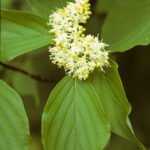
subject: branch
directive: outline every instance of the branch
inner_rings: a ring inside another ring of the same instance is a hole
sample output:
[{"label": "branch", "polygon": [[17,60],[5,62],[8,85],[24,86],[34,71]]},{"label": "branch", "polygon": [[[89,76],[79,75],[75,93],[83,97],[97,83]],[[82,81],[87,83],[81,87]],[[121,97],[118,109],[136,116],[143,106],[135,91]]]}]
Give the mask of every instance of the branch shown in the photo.
[{"label": "branch", "polygon": [[37,81],[46,83],[50,83],[55,82],[50,80],[49,80],[45,78],[41,78],[43,77],[37,75],[31,74],[28,72],[19,68],[9,65],[1,61],[0,60],[0,65],[7,69],[11,69],[10,70],[18,72],[27,76]]}]

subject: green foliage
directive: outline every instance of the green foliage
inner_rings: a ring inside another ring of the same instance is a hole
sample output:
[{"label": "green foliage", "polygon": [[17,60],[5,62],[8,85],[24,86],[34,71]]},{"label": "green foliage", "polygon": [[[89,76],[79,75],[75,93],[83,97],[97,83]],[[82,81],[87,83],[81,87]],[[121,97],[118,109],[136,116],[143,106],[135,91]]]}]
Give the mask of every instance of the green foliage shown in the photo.
[{"label": "green foliage", "polygon": [[[42,116],[42,138],[44,150],[81,150],[100,150],[105,149],[110,138],[111,132],[136,144],[140,150],[145,150],[144,146],[139,142],[133,132],[129,118],[131,107],[128,101],[122,85],[122,83],[118,73],[118,67],[116,63],[111,60],[111,64],[110,67],[106,68],[105,73],[96,71],[85,81],[80,81],[71,77],[66,76],[54,89],[49,97]],[[48,90],[53,87],[63,74],[63,72],[59,72],[56,77],[57,70],[52,64],[48,64],[48,51],[44,58],[38,48],[45,46],[52,43],[52,35],[47,31],[49,30],[46,24],[50,14],[53,11],[57,8],[62,8],[69,1],[74,1],[72,0],[28,0],[33,12],[39,16],[37,16],[28,12],[24,12],[11,10],[1,10],[2,34],[0,56],[0,60],[9,61],[21,55],[37,49],[36,54],[36,60],[32,60],[33,67],[31,63],[31,58],[27,58],[25,62],[19,65],[22,68],[26,69],[34,74],[34,69],[38,70],[39,74],[43,73],[47,77],[51,76],[54,81],[47,86],[39,84],[37,91],[37,83],[29,78],[16,73],[12,74],[8,70],[9,74],[0,65],[0,73],[7,74],[3,79],[8,79],[13,86],[21,95],[25,96],[32,95],[38,101],[41,95],[47,98]],[[100,32],[102,26],[102,35],[103,41],[109,44],[109,50],[112,52],[123,52],[137,45],[146,45],[150,44],[150,0],[97,0],[96,11],[101,15],[99,17],[96,13],[92,16],[87,25],[87,33],[91,33],[97,35],[97,32]],[[0,80],[0,132],[2,136],[0,136],[0,149],[23,150],[29,150],[30,145],[29,136],[29,126],[25,110],[21,99],[16,92],[3,81]],[[1,4],[5,7],[10,7],[11,5],[9,1],[5,3]],[[104,15],[101,16],[102,13],[107,14],[106,21]],[[50,73],[47,68],[50,67]],[[40,104],[44,104],[43,100]],[[117,148],[121,148],[117,144]]]},{"label": "green foliage", "polygon": [[4,8],[9,8],[11,4],[11,0],[1,0],[1,7]]},{"label": "green foliage", "polygon": [[36,49],[40,47],[44,46],[50,43],[52,38],[50,34],[48,33],[48,29],[46,25],[46,21],[43,19],[32,14],[26,12],[14,11],[7,10],[3,10],[1,11],[2,21],[2,31],[1,52],[0,59],[9,60],[11,60],[18,56]]},{"label": "green foliage", "polygon": [[115,6],[109,11],[108,16],[105,21],[103,28],[102,35],[103,40],[110,45],[109,49],[113,52],[122,52],[127,50],[137,45],[146,45],[150,44],[150,1],[148,0],[143,0],[139,1],[135,0],[118,0]]},{"label": "green foliage", "polygon": [[132,130],[129,120],[128,116],[131,110],[130,106],[125,95],[123,87],[117,71],[117,66],[113,61],[110,68],[105,73],[96,72],[87,80],[83,82],[78,80],[67,77],[61,81],[53,91],[49,98],[45,109],[43,115],[43,128],[42,126],[43,134],[43,142],[45,150],[54,149],[63,149],[67,150],[72,149],[82,149],[80,148],[92,150],[91,149],[97,150],[103,149],[107,142],[109,138],[110,131],[109,130],[109,121],[111,126],[111,130],[118,135],[127,139],[137,144],[141,149],[145,149],[140,142],[138,142]]},{"label": "green foliage", "polygon": [[0,82],[0,135],[0,149],[3,150],[29,150],[30,144],[29,138],[30,140],[29,133],[29,126],[28,121],[24,108],[22,101],[18,94],[10,87],[4,82],[1,79]]},{"label": "green foliage", "polygon": [[97,13],[108,13],[111,8],[113,8],[113,6],[116,2],[118,0],[97,0],[96,2],[95,9]]},{"label": "green foliage", "polygon": [[79,149],[92,150],[99,150],[104,148],[109,139],[110,135],[110,126],[103,109],[98,96],[92,84],[88,81],[83,82],[72,78],[67,76],[61,81],[53,91],[50,96],[43,114],[42,130],[43,132],[42,136],[43,138],[43,143],[45,150],[53,149],[62,150],[75,150]]},{"label": "green foliage", "polygon": [[116,63],[112,61],[111,63],[111,67],[110,67],[106,70],[105,74],[103,73],[96,72],[92,75],[90,79],[89,79],[93,86],[99,98],[105,112],[106,113],[111,125],[111,128],[112,132],[135,143],[142,149],[144,149],[144,147],[139,143],[134,134],[132,130],[128,116],[129,115],[131,111],[131,107],[127,99],[121,82],[117,69],[117,65]]},{"label": "green foliage", "polygon": [[49,16],[51,12],[56,10],[56,8],[61,8],[67,4],[67,2],[72,1],[74,0],[28,0],[31,7],[33,11],[33,12],[42,17],[46,19],[47,21],[49,18]]}]

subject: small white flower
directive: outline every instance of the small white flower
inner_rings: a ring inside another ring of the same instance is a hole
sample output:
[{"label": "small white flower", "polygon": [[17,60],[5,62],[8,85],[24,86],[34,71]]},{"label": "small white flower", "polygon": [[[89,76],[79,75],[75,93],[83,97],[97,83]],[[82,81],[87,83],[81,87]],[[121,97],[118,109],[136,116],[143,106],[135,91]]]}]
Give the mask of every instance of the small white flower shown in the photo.
[{"label": "small white flower", "polygon": [[62,9],[58,9],[57,11],[50,15],[50,19],[48,24],[51,25],[52,29],[51,28],[50,32],[54,33],[54,42],[55,46],[50,48],[49,50],[50,54],[50,59],[51,59],[53,63],[58,65],[58,67],[64,67],[65,71],[70,75],[74,77],[78,77],[80,80],[84,80],[88,78],[89,74],[94,71],[95,67],[104,72],[104,67],[110,66],[108,61],[109,57],[109,52],[104,50],[107,45],[108,47],[108,45],[99,40],[98,37],[93,37],[95,36],[89,35],[85,36],[84,31],[85,33],[85,28],[80,24],[86,23],[91,14],[89,0],[75,0],[75,2],[68,2],[68,5]]},{"label": "small white flower", "polygon": [[63,34],[59,34],[56,38],[55,37],[56,43],[67,42],[68,40],[68,35],[65,33],[61,33]]}]

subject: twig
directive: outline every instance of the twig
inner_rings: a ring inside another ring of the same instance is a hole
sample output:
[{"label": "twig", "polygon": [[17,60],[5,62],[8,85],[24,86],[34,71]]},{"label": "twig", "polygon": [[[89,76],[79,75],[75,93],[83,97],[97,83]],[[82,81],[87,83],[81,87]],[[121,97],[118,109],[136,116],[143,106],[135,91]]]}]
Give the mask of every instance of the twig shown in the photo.
[{"label": "twig", "polygon": [[40,76],[32,74],[26,71],[21,69],[7,64],[1,61],[0,60],[0,65],[7,69],[11,69],[10,70],[18,72],[23,74],[35,80],[40,82],[49,83],[53,82],[55,81],[51,81],[47,79],[43,78]]}]

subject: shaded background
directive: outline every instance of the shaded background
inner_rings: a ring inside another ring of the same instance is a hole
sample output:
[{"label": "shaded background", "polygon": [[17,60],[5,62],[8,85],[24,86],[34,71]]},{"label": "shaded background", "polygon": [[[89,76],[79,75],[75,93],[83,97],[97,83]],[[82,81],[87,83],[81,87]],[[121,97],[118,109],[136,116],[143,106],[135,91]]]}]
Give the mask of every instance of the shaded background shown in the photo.
[{"label": "shaded background", "polygon": [[[49,61],[48,55],[49,55],[47,46],[35,52],[30,53],[17,58],[9,63],[12,65],[23,69],[33,74],[39,75],[48,79],[52,82],[48,83],[44,83],[36,81],[30,78],[19,73],[13,72],[5,68],[0,67],[0,77],[8,83],[22,96],[29,119],[30,125],[30,129],[32,136],[32,150],[42,150],[42,147],[40,139],[41,125],[41,115],[47,99],[50,92],[53,88],[59,81],[65,75],[63,70],[59,69]],[[114,54],[114,58],[115,58],[119,65],[119,70],[126,93],[129,100],[132,106],[132,112],[130,116],[134,131],[139,138],[144,144],[146,146],[150,149],[150,46],[137,46],[131,50],[124,53],[118,53]],[[101,33],[101,29],[104,20],[107,15],[105,12],[105,8],[101,9],[101,11],[98,11],[98,7],[103,7],[99,5],[98,0],[91,1],[92,5],[93,14],[87,25],[87,33],[96,35]],[[117,136],[113,135],[112,134],[112,138],[106,149],[107,150],[137,150],[137,147],[131,143]],[[26,1],[27,0],[1,0],[1,7],[4,8],[22,10],[31,11]]]}]

